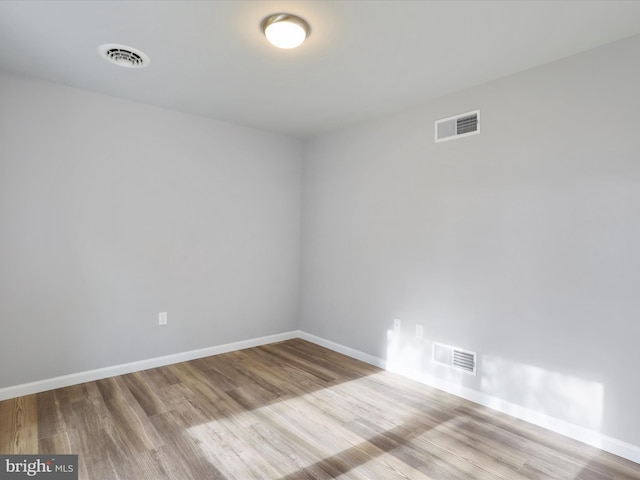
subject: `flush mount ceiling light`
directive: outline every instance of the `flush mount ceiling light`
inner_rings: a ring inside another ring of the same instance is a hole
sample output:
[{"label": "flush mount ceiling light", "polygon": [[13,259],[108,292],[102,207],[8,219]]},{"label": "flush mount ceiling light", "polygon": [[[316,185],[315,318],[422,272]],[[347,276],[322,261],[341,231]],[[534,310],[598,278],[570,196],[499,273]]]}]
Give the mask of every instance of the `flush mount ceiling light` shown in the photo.
[{"label": "flush mount ceiling light", "polygon": [[104,44],[98,47],[99,53],[108,61],[122,67],[129,68],[144,68],[150,64],[150,59],[146,54],[139,50],[125,45],[117,44]]},{"label": "flush mount ceiling light", "polygon": [[302,44],[310,33],[310,25],[303,19],[294,15],[283,13],[267,16],[261,23],[262,30],[268,41],[278,48],[289,49],[295,48]]}]

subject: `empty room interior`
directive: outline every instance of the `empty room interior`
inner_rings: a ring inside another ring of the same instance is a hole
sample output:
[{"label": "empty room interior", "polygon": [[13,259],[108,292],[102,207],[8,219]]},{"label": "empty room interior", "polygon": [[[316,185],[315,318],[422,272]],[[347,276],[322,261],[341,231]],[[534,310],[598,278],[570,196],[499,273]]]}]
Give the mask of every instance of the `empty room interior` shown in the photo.
[{"label": "empty room interior", "polygon": [[75,461],[69,477],[94,480],[195,479],[640,480],[640,138],[640,1],[19,1],[0,1],[0,478],[16,478],[34,457],[43,470],[67,458]]}]

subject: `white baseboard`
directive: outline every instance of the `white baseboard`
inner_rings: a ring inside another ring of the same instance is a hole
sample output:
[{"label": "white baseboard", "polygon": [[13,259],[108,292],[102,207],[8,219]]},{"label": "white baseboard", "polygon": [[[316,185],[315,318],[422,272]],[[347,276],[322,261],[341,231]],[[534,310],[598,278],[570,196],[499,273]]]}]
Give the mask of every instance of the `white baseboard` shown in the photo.
[{"label": "white baseboard", "polygon": [[378,367],[386,370],[386,360],[373,356],[357,350],[311,334],[299,330],[299,338],[300,338],[353,358]]},{"label": "white baseboard", "polygon": [[[267,336],[195,350],[119,365],[61,376],[43,380],[0,389],[0,401],[8,399],[129,373],[191,360],[296,338],[300,338],[345,355],[384,369],[387,365],[386,360],[308,333],[301,331],[290,331],[284,333]],[[640,464],[640,447],[605,435],[599,432],[587,429],[480,392],[427,375],[404,375],[404,376],[438,389],[523,420]]]},{"label": "white baseboard", "polygon": [[[608,436],[603,434],[535,411],[490,395],[455,384],[427,375],[407,375],[402,372],[394,372],[406,377],[489,408],[509,415],[563,435],[640,464],[640,447]],[[299,337],[311,342],[381,368],[386,368],[387,362],[385,360],[305,332],[300,332]]]},{"label": "white baseboard", "polygon": [[17,397],[102,379],[177,363],[262,345],[300,337],[297,330],[283,333],[236,342],[200,349],[118,365],[66,375],[0,389],[0,401]]}]

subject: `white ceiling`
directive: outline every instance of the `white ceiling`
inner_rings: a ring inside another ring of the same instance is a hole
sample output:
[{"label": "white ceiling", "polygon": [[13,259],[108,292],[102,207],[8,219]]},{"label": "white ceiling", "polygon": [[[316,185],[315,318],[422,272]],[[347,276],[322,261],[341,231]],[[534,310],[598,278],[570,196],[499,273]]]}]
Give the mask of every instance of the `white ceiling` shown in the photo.
[{"label": "white ceiling", "polygon": [[[405,1],[401,0],[303,1],[5,1],[0,1],[0,70],[57,82],[102,93],[300,137],[323,133],[353,122],[371,118],[640,33],[640,1]],[[311,24],[312,33],[303,46],[295,50],[278,50],[267,43],[258,26],[265,16],[279,11],[301,15]],[[139,49],[151,56],[151,66],[140,70],[124,69],[105,62],[97,53],[97,46],[106,43],[122,43]]]}]

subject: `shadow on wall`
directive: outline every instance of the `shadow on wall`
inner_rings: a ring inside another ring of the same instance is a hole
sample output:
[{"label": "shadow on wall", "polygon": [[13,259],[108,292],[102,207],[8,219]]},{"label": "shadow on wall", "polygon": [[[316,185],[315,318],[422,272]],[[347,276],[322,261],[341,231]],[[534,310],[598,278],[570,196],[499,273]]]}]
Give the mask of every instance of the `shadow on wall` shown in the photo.
[{"label": "shadow on wall", "polygon": [[601,383],[586,380],[533,366],[521,364],[496,356],[484,355],[482,359],[482,371],[480,377],[480,390],[485,394],[512,402],[541,414],[556,418],[595,431],[600,431],[602,422],[604,391]]},{"label": "shadow on wall", "polygon": [[535,423],[550,428],[551,420],[560,420],[596,432],[601,432],[603,414],[604,386],[600,383],[520,363],[494,355],[478,355],[477,371],[476,376],[434,363],[432,359],[432,342],[437,340],[410,338],[395,330],[387,330],[387,369],[394,372],[520,418],[526,418]]}]

